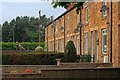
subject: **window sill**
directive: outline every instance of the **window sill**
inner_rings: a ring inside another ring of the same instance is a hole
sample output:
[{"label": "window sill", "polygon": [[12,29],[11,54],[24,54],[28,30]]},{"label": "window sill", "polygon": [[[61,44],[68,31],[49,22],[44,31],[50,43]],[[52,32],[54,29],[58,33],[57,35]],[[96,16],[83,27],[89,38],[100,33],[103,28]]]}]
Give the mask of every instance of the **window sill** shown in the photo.
[{"label": "window sill", "polygon": [[101,57],[103,57],[107,55],[107,52],[103,53],[102,52]]},{"label": "window sill", "polygon": [[88,26],[88,22],[87,23],[86,21],[85,26]]},{"label": "window sill", "polygon": [[107,19],[107,16],[103,16],[102,19],[103,20]]}]

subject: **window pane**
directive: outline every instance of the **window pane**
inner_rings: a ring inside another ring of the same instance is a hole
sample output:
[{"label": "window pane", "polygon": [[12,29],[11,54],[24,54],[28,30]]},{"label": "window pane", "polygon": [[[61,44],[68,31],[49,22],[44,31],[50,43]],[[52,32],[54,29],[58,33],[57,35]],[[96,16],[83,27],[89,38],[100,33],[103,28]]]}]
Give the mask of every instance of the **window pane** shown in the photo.
[{"label": "window pane", "polygon": [[107,50],[107,31],[108,30],[104,29],[102,31],[102,53],[106,52]]},{"label": "window pane", "polygon": [[88,51],[88,33],[89,32],[85,33],[85,52],[87,55]]},{"label": "window pane", "polygon": [[86,23],[88,23],[88,6],[86,9]]}]

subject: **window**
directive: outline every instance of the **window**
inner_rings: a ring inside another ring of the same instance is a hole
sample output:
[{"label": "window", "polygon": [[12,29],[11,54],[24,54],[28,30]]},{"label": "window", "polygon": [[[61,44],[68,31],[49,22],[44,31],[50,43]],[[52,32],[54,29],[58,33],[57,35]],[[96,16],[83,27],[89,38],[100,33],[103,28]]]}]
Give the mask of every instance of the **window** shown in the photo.
[{"label": "window", "polygon": [[68,37],[68,43],[70,41],[70,37]]},{"label": "window", "polygon": [[107,31],[108,30],[104,29],[102,31],[102,53],[104,54],[107,50]]},{"label": "window", "polygon": [[60,26],[64,27],[64,17],[62,20],[62,25]]},{"label": "window", "polygon": [[76,27],[79,22],[79,14],[76,14]]},{"label": "window", "polygon": [[55,30],[56,34],[58,31],[58,27],[56,27],[56,32]]},{"label": "window", "polygon": [[85,8],[86,12],[86,23],[88,23],[88,5],[87,3]]},{"label": "window", "polygon": [[53,45],[52,50],[53,52],[54,50],[54,46],[55,48],[54,43],[54,41],[52,41],[52,47]]},{"label": "window", "polygon": [[[107,11],[103,11],[102,13],[102,17],[105,17],[107,15]],[[106,0],[102,0],[102,6],[106,5]]]},{"label": "window", "polygon": [[107,63],[108,63],[108,56],[104,56],[104,61],[102,62]]},{"label": "window", "polygon": [[70,26],[70,14],[68,12],[68,23]]},{"label": "window", "polygon": [[68,18],[67,16],[68,20],[68,26],[67,31],[70,30],[70,14],[68,12]]},{"label": "window", "polygon": [[64,52],[64,39],[62,39],[62,52]]},{"label": "window", "polygon": [[64,32],[64,18],[62,18],[61,27],[61,31]]},{"label": "window", "polygon": [[85,33],[85,53],[88,54],[88,33],[89,32]]}]

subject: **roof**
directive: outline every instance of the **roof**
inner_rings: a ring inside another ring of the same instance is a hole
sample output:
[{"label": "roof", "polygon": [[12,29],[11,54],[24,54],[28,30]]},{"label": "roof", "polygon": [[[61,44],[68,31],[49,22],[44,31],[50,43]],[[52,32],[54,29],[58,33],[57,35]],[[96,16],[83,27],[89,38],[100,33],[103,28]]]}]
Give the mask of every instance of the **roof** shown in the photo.
[{"label": "roof", "polygon": [[72,7],[72,8],[66,11],[59,16],[55,19],[54,20],[49,22],[45,27],[45,28],[51,24],[55,21],[57,20],[69,12],[75,8],[77,7]]}]

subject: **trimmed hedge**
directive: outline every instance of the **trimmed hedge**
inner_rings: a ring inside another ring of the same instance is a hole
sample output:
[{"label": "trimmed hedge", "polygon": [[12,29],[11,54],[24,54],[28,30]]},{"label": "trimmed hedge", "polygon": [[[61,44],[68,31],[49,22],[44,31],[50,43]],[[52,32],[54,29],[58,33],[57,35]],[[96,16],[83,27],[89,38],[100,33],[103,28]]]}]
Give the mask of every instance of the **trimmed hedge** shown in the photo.
[{"label": "trimmed hedge", "polygon": [[[0,42],[0,47],[2,44],[2,50],[16,50],[16,43],[14,42]],[[19,43],[27,50],[35,50],[35,49],[38,45],[38,43],[36,42],[31,42],[33,43],[29,42],[21,42],[23,43]],[[45,48],[44,47],[44,43],[41,43],[41,47]]]},{"label": "trimmed hedge", "polygon": [[11,54],[3,53],[2,56],[2,65],[55,65],[56,64],[56,60],[58,57],[59,55],[59,58],[62,58],[64,54],[63,53],[53,54],[49,54],[45,53],[47,54],[43,53],[45,54],[37,53],[20,53],[16,54],[16,53]]},{"label": "trimmed hedge", "polygon": [[68,62],[73,62],[77,61],[76,49],[74,44],[73,41],[69,41],[66,46],[65,51],[65,55],[64,53],[65,57],[65,61]]}]

